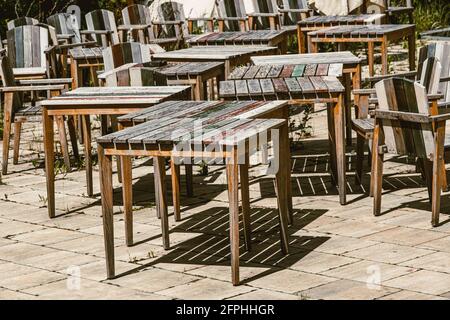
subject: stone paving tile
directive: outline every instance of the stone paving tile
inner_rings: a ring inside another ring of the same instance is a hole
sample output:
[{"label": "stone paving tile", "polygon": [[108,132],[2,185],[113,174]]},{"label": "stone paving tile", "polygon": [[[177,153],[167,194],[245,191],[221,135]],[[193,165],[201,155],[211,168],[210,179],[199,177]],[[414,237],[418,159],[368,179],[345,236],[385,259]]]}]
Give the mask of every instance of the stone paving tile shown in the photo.
[{"label": "stone paving tile", "polygon": [[41,226],[32,224],[16,221],[12,221],[4,219],[0,219],[0,237],[13,239],[18,235],[27,234],[30,232],[38,230],[42,230],[44,228]]},{"label": "stone paving tile", "polygon": [[197,277],[177,272],[173,272],[156,268],[150,267],[128,275],[115,279],[106,282],[119,286],[148,292],[155,292],[178,286],[200,279]]},{"label": "stone paving tile", "polygon": [[62,274],[51,272],[44,270],[39,270],[37,271],[29,271],[25,274],[21,274],[15,277],[9,277],[4,281],[0,281],[0,286],[13,290],[23,290],[32,287],[39,286],[65,278]]},{"label": "stone paving tile", "polygon": [[450,235],[446,237],[427,242],[422,244],[418,246],[419,248],[430,249],[438,251],[446,252],[450,253]]},{"label": "stone paving tile", "polygon": [[412,268],[389,264],[364,260],[323,272],[321,273],[324,275],[337,278],[365,282],[371,279],[375,276],[380,278],[375,279],[381,284],[388,280],[417,271],[415,268]]},{"label": "stone paving tile", "polygon": [[421,270],[414,273],[408,274],[385,282],[385,285],[406,290],[418,292],[426,294],[436,295],[440,295],[449,292],[450,284],[450,274],[425,270]]},{"label": "stone paving tile", "polygon": [[[106,270],[106,266],[105,262],[102,258],[100,261],[84,264],[79,266],[78,265],[79,269],[70,268],[65,270],[60,271],[64,274],[71,275],[74,271],[79,272],[79,276],[84,279],[87,279],[95,281],[103,281],[107,279]],[[120,261],[115,261],[115,270],[117,275],[120,276],[125,274],[131,271],[134,271],[141,266],[135,264],[122,262]]]},{"label": "stone paving tile", "polygon": [[4,289],[0,288],[0,300],[30,300],[35,298],[35,296],[17,291],[10,290],[8,289]]},{"label": "stone paving tile", "polygon": [[[128,289],[120,288],[116,286],[94,281],[84,279],[67,279],[56,282],[28,289],[25,289],[24,292],[35,295],[40,299],[48,300],[76,300],[80,299],[97,300],[124,300],[133,299],[166,300],[167,298],[159,295],[151,294]],[[78,285],[78,280],[80,280],[79,283],[79,288]]]},{"label": "stone paving tile", "polygon": [[[231,278],[231,269],[230,265],[210,265],[201,267],[185,272],[191,275],[220,280],[227,282],[229,282]],[[240,266],[240,278],[241,282],[245,282],[257,277],[262,276],[266,273],[274,269],[265,266],[260,266]],[[277,271],[280,269],[275,269]]]},{"label": "stone paving tile", "polygon": [[399,263],[433,253],[433,251],[424,249],[420,249],[412,247],[381,243],[373,246],[352,251],[345,254],[346,256],[363,259],[387,263],[394,264]]},{"label": "stone paving tile", "polygon": [[440,238],[444,238],[446,235],[443,233],[434,231],[422,230],[401,227],[397,227],[388,230],[373,234],[363,238],[364,239],[373,240],[388,243],[390,243],[408,246],[416,246],[429,241],[434,241]]},{"label": "stone paving tile", "polygon": [[348,221],[344,221],[328,224],[322,225],[312,229],[309,228],[309,225],[306,229],[324,233],[328,233],[335,234],[343,236],[356,237],[361,237],[370,235],[375,233],[393,228],[393,226],[379,224],[366,222],[355,221],[351,220],[350,221],[346,220]]},{"label": "stone paving tile", "polygon": [[381,297],[380,300],[449,300],[446,298],[433,295],[429,295],[411,291],[405,290],[401,290],[401,291]]},{"label": "stone paving tile", "polygon": [[100,257],[104,257],[104,241],[103,236],[91,235],[86,235],[81,237],[70,240],[62,241],[48,245],[46,246],[48,247],[77,253],[84,254],[94,255]]},{"label": "stone paving tile", "polygon": [[282,292],[291,294],[331,282],[336,280],[335,278],[327,277],[319,275],[311,274],[303,272],[291,270],[281,270],[252,281],[248,283],[250,285],[254,287]]},{"label": "stone paving tile", "polygon": [[369,300],[376,299],[391,293],[398,291],[398,289],[391,288],[383,286],[368,287],[367,284],[355,281],[345,280],[339,280],[308,290],[303,291],[299,294],[305,299],[336,300]]},{"label": "stone paving tile", "polygon": [[13,240],[25,242],[40,245],[48,245],[59,242],[83,237],[85,234],[78,232],[67,230],[55,228],[46,228],[32,232],[30,232],[12,237]]},{"label": "stone paving tile", "polygon": [[67,251],[54,250],[54,252],[46,254],[35,256],[30,258],[26,257],[20,262],[27,265],[52,271],[64,271],[75,266],[80,266],[84,264],[91,263],[97,261],[104,261],[103,259],[94,257],[89,255],[79,254]]},{"label": "stone paving tile", "polygon": [[298,300],[302,299],[300,297],[296,295],[286,294],[284,293],[267,290],[262,289],[258,289],[253,291],[236,296],[229,299],[230,300],[259,300],[257,301],[264,300]]},{"label": "stone paving tile", "polygon": [[0,247],[0,256],[2,260],[10,261],[12,262],[21,263],[25,259],[30,259],[34,257],[56,252],[58,252],[57,250],[44,247],[36,245],[23,243],[16,243]]},{"label": "stone paving tile", "polygon": [[191,282],[161,291],[155,293],[178,299],[185,299],[200,300],[198,299],[211,300],[223,299],[230,298],[250,291],[253,289],[245,285],[233,287],[230,282],[226,282],[210,279],[203,279],[197,281]]},{"label": "stone paving tile", "polygon": [[450,253],[444,252],[436,252],[429,255],[424,256],[416,259],[407,261],[402,263],[401,265],[407,266],[434,271],[441,272],[450,273]]}]

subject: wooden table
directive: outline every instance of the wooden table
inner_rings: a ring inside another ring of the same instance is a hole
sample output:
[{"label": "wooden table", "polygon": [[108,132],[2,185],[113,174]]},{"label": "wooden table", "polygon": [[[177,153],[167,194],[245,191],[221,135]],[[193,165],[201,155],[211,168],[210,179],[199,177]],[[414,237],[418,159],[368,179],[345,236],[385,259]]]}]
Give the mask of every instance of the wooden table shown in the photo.
[{"label": "wooden table", "polygon": [[[112,177],[111,166],[112,156],[122,156],[123,177],[125,212],[126,234],[128,245],[132,245],[132,227],[131,158],[137,156],[148,156],[154,158],[155,175],[156,207],[161,220],[164,249],[170,249],[166,193],[164,180],[165,176],[165,158],[188,157],[201,157],[226,158],[230,208],[230,230],[232,281],[234,285],[239,284],[239,174],[241,182],[244,229],[246,249],[250,249],[251,230],[250,225],[250,210],[248,182],[248,174],[249,158],[252,151],[249,144],[252,137],[259,137],[262,144],[262,135],[268,134],[273,140],[276,136],[272,130],[279,130],[279,140],[274,140],[275,156],[279,163],[276,173],[281,234],[281,246],[284,253],[288,253],[288,239],[286,231],[289,218],[290,180],[290,160],[289,151],[288,122],[284,119],[269,119],[271,115],[286,111],[287,102],[272,102],[268,103],[252,102],[198,102],[172,101],[120,118],[121,123],[140,123],[142,124],[97,139],[101,172],[102,202],[108,279],[115,277],[114,260],[113,211],[112,204]],[[186,141],[173,136],[173,130],[181,126],[184,128],[189,135],[196,138]],[[203,120],[203,134],[199,135],[195,130],[199,119]],[[180,142],[184,145],[192,146],[191,150],[175,148]],[[172,170],[172,174],[178,175],[177,170]],[[260,116],[265,119],[253,119]]]},{"label": "wooden table", "polygon": [[219,62],[223,62],[225,66],[225,78],[229,75],[232,69],[236,66],[249,63],[252,56],[272,54],[276,54],[278,47],[254,46],[194,46],[194,47],[163,53],[158,53],[153,55],[153,60],[164,60],[170,62]]},{"label": "wooden table", "polygon": [[285,54],[287,50],[288,33],[284,30],[261,30],[257,31],[251,30],[253,31],[237,32],[212,32],[193,37],[186,42],[191,46],[198,45],[262,45],[274,47],[278,47],[281,54]]},{"label": "wooden table", "polygon": [[[253,57],[252,62],[256,65],[286,65],[329,64],[343,64],[343,82],[345,89],[344,103],[345,107],[346,131],[347,145],[351,146],[352,142],[351,115],[351,94],[352,90],[361,89],[361,60],[351,52],[347,51],[342,51],[340,52],[333,52],[309,54],[281,55],[275,56],[267,56]],[[354,100],[355,105],[358,105],[358,101]]]},{"label": "wooden table", "polygon": [[346,203],[346,165],[345,142],[345,115],[343,102],[345,89],[336,76],[322,75],[328,73],[329,66],[324,64],[317,65],[302,65],[249,67],[241,73],[239,69],[229,78],[240,78],[236,80],[228,80],[220,83],[220,98],[236,100],[263,100],[288,99],[292,104],[311,103],[328,103],[328,126],[331,162],[330,166],[332,177],[338,189],[342,206]]},{"label": "wooden table", "polygon": [[370,76],[374,76],[374,47],[375,43],[381,43],[382,74],[388,74],[388,53],[387,51],[389,42],[397,41],[403,38],[408,38],[409,63],[410,71],[415,70],[415,55],[416,51],[415,36],[415,25],[411,24],[405,25],[375,25],[353,26],[340,26],[314,31],[308,33],[308,42],[312,53],[318,53],[318,43],[359,43],[363,42],[368,44],[368,58],[369,72]]},{"label": "wooden table", "polygon": [[298,22],[297,30],[298,36],[298,41],[299,53],[307,53],[306,43],[306,34],[311,31],[314,31],[329,28],[334,26],[349,25],[361,25],[372,24],[385,18],[385,14],[361,14],[357,15],[322,16],[320,15],[310,17]]},{"label": "wooden table", "polygon": [[98,79],[96,70],[101,67],[103,67],[103,61],[102,48],[96,47],[90,48],[77,48],[69,50],[69,56],[71,67],[71,76],[73,80],[72,85],[72,90],[84,85],[83,69],[89,69],[91,78],[95,86],[98,86]]},{"label": "wooden table", "polygon": [[54,155],[54,131],[53,127],[54,117],[59,116],[82,116],[83,132],[83,136],[85,151],[86,174],[87,180],[87,196],[93,196],[92,173],[91,146],[90,119],[90,115],[121,115],[154,105],[166,100],[173,99],[184,99],[189,100],[190,96],[190,87],[186,86],[171,86],[169,87],[91,87],[79,88],[42,102],[45,158],[47,185],[48,210],[50,218],[55,218]]}]

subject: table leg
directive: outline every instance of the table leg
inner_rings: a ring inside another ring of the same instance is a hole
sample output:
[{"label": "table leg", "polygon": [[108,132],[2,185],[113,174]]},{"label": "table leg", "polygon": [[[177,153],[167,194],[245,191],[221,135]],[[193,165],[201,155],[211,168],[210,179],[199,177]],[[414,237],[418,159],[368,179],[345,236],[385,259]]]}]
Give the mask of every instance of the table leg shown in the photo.
[{"label": "table leg", "polygon": [[344,81],[346,90],[345,91],[345,97],[344,95],[345,103],[344,101],[345,107],[345,120],[346,140],[346,145],[351,147],[352,143],[352,131],[351,124],[352,120],[351,109],[351,83],[350,74],[346,73],[344,75]]},{"label": "table leg", "polygon": [[11,128],[13,119],[12,115],[13,105],[13,97],[14,93],[10,92],[5,93],[4,115],[3,124],[4,122],[3,135],[3,154],[2,171],[3,175],[7,174],[9,155],[10,142],[11,134]]},{"label": "table leg", "polygon": [[172,188],[172,194],[174,211],[174,215],[175,221],[181,221],[180,204],[180,166],[175,164],[175,159],[171,157],[171,166]]},{"label": "table leg", "polygon": [[243,223],[244,233],[244,238],[246,249],[247,251],[251,251],[251,217],[250,208],[249,185],[249,176],[248,172],[249,168],[249,158],[247,154],[245,157],[245,163],[239,165],[240,182],[241,186],[242,208]]},{"label": "table leg", "polygon": [[329,152],[330,156],[329,163],[329,169],[331,173],[331,175],[332,181],[335,186],[337,186],[337,173],[336,154],[335,150],[336,152],[335,122],[333,108],[331,105],[328,105],[327,108],[328,133],[329,143]]},{"label": "table leg", "polygon": [[103,147],[99,144],[98,148],[100,179],[100,184],[102,208],[103,227],[106,263],[107,271],[107,278],[111,279],[115,277],[114,248],[114,230],[113,207],[113,197],[112,174],[112,157],[105,155]]},{"label": "table leg", "polygon": [[318,51],[318,43],[313,41],[311,37],[311,36],[308,35],[307,37],[308,41],[306,42],[308,42],[309,52],[312,53],[317,53]]},{"label": "table leg", "polygon": [[337,174],[338,186],[340,199],[340,203],[345,206],[346,202],[346,157],[345,146],[344,129],[343,122],[344,124],[343,99],[342,94],[338,97],[338,102],[334,106],[333,110],[334,116],[334,122],[336,145],[335,143],[336,148],[335,152],[336,156]]},{"label": "table leg", "polygon": [[409,65],[410,71],[416,70],[415,69],[415,63],[416,53],[416,49],[415,32],[413,31],[408,37],[408,42],[409,60]]},{"label": "table leg", "polygon": [[[388,58],[388,49],[387,51],[388,45],[388,41],[386,36],[384,36],[382,41],[381,44],[381,53],[382,69],[382,73],[383,75],[387,75],[389,71]],[[374,74],[370,75],[373,76],[373,75]]]},{"label": "table leg", "polygon": [[374,42],[368,42],[368,50],[367,57],[368,61],[369,75],[372,76],[374,75]]},{"label": "table leg", "polygon": [[71,142],[73,153],[75,158],[79,159],[78,145],[76,132],[75,121],[74,116],[69,116],[67,120],[68,125],[69,135]]},{"label": "table leg", "polygon": [[82,71],[78,66],[78,61],[72,58],[71,61],[71,68],[72,86],[72,90],[73,90],[83,85],[82,82],[83,81],[82,76]]},{"label": "table leg", "polygon": [[132,158],[129,156],[121,156],[121,161],[120,161],[122,176],[122,184],[123,202],[125,223],[126,239],[126,246],[133,246],[133,204],[132,181]]},{"label": "table leg", "polygon": [[201,76],[197,76],[196,80],[195,91],[195,95],[194,93],[195,99],[195,100],[200,101],[201,101],[205,100],[204,91],[204,84],[203,80]]},{"label": "table leg", "polygon": [[230,218],[229,222],[230,224],[230,237],[231,259],[231,277],[233,285],[239,285],[239,222],[239,206],[238,165],[237,148],[233,148],[231,155],[231,159],[227,159],[226,171],[228,186]]},{"label": "table leg", "polygon": [[163,244],[164,249],[168,250],[170,248],[169,231],[168,217],[166,188],[165,179],[165,157],[154,157],[155,183],[156,181],[155,189],[157,189],[156,206],[158,212],[161,219],[162,236]]},{"label": "table leg", "polygon": [[185,170],[186,188],[186,193],[188,197],[192,197],[194,196],[193,185],[193,165],[191,164],[185,164]]},{"label": "table leg", "polygon": [[54,128],[53,117],[48,115],[48,111],[44,107],[42,116],[43,120],[44,141],[45,161],[46,174],[47,186],[47,202],[49,217],[54,219],[55,215],[55,192],[54,181],[55,177],[54,170]]},{"label": "table leg", "polygon": [[87,186],[87,195],[92,198],[93,195],[93,191],[92,168],[92,161],[91,138],[91,129],[90,116],[86,115],[82,117],[83,133],[85,153],[86,180]]}]

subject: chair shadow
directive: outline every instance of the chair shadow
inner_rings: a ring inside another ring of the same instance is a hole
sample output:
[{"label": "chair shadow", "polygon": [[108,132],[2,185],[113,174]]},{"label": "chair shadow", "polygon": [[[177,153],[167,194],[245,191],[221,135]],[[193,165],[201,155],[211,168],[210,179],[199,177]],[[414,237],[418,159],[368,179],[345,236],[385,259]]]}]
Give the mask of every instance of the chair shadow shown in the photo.
[{"label": "chair shadow", "polygon": [[[244,284],[292,266],[318,247],[330,239],[330,237],[296,235],[300,230],[320,217],[328,211],[324,209],[306,210],[294,210],[294,223],[288,229],[290,254],[284,255],[281,250],[278,217],[277,209],[259,208],[251,208],[252,246],[251,251],[246,251],[243,236],[242,218],[240,222],[240,266],[265,269],[240,281]],[[200,234],[200,235],[173,246],[167,254],[147,264],[120,274],[115,277],[121,277],[133,274],[160,263],[201,265],[208,266],[230,266],[229,223],[229,207],[217,207],[205,210],[196,214],[170,231],[170,236],[175,236],[178,232]],[[140,244],[161,237],[156,236],[138,243]]]}]

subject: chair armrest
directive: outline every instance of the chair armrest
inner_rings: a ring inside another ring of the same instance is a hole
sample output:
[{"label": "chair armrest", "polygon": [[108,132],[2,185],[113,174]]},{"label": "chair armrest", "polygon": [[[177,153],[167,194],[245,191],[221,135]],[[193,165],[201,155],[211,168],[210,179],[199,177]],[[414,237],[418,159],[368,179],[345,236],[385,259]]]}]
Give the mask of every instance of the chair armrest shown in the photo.
[{"label": "chair armrest", "polygon": [[[396,120],[408,122],[426,124],[432,122],[434,117],[441,117],[439,116],[431,116],[423,114],[409,112],[393,111],[381,110],[377,109],[369,112],[369,113],[377,118],[389,120]],[[441,119],[437,121],[442,121]],[[450,114],[447,115],[450,117]]]},{"label": "chair armrest", "polygon": [[34,79],[20,80],[16,82],[21,85],[52,85],[71,84],[72,82],[72,78],[55,78],[53,79]]},{"label": "chair armrest", "polygon": [[446,121],[450,119],[450,113],[446,113],[444,114],[443,114],[432,116],[430,118],[433,122],[437,122]]},{"label": "chair armrest", "polygon": [[280,13],[249,13],[251,14],[247,14],[247,16],[252,17],[276,17],[280,15]]},{"label": "chair armrest", "polygon": [[57,48],[58,49],[70,49],[80,47],[93,47],[98,45],[96,41],[85,41],[87,42],[69,44],[58,45]]},{"label": "chair armrest", "polygon": [[408,72],[403,72],[394,74],[384,75],[379,75],[363,79],[363,82],[367,83],[371,83],[376,82],[394,77],[402,77],[409,78],[414,77],[417,75],[417,71],[412,71]]},{"label": "chair armrest", "polygon": [[248,17],[217,17],[216,20],[219,21],[244,21],[248,20]]},{"label": "chair armrest", "polygon": [[83,30],[79,32],[81,33],[79,34],[88,34],[86,35],[93,34],[97,34],[101,35],[106,34],[111,34],[115,32],[111,30]]},{"label": "chair armrest", "polygon": [[144,30],[149,28],[150,26],[151,28],[151,24],[146,24],[148,25],[119,25],[117,28],[117,30],[122,31],[120,30],[125,30],[125,31],[133,29],[134,30]]},{"label": "chair armrest", "polygon": [[212,17],[204,18],[206,17],[198,17],[196,18],[188,18],[185,20],[190,21],[214,21],[214,18]]},{"label": "chair armrest", "polygon": [[446,76],[448,77],[444,77],[440,78],[440,82],[449,82],[450,80],[450,76]]},{"label": "chair armrest", "polygon": [[152,22],[153,25],[181,25],[185,22],[184,21],[178,20],[176,21],[163,21],[165,22],[160,21]]},{"label": "chair armrest", "polygon": [[364,96],[369,95],[376,94],[376,90],[374,89],[356,89],[351,92],[355,95],[360,95]]},{"label": "chair armrest", "polygon": [[312,9],[279,9],[278,11],[281,13],[307,13],[314,12],[314,10]]},{"label": "chair armrest", "polygon": [[65,89],[65,85],[39,85],[35,86],[22,86],[4,87],[0,87],[0,92],[25,92],[44,91],[50,90],[53,91],[60,91]]}]

